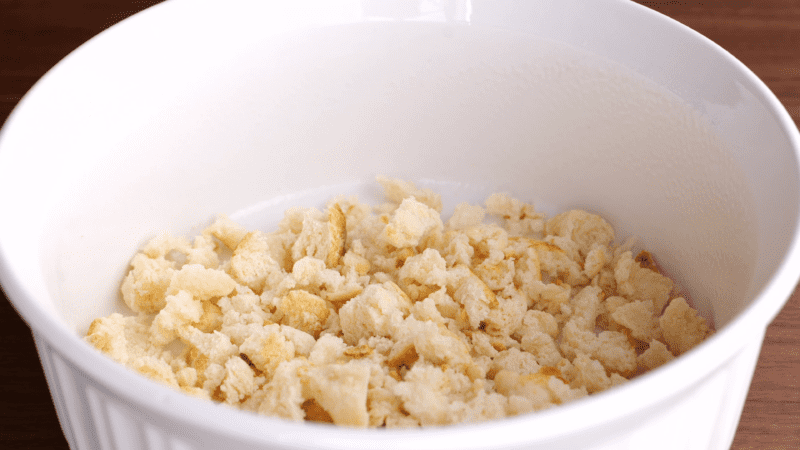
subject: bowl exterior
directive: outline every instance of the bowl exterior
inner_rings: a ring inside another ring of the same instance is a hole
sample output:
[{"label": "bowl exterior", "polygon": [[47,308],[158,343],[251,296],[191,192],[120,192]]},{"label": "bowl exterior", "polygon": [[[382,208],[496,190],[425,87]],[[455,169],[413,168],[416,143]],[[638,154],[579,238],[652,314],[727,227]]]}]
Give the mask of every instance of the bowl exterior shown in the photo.
[{"label": "bowl exterior", "polygon": [[[149,408],[146,401],[132,402],[127,392],[120,392],[111,385],[80,370],[77,363],[34,334],[36,344],[62,428],[71,448],[75,450],[195,450],[224,448],[228,450],[251,449],[290,449],[299,447],[271,442],[266,434],[261,443],[245,440],[237,441],[191,422],[164,416],[158,410]],[[676,449],[695,450],[726,450],[731,445],[760,351],[763,331],[714,371],[689,385],[682,395],[646,410],[636,411],[635,417],[611,422],[601,428],[582,433],[569,434],[546,442],[528,442],[523,438],[519,439],[520,444],[494,448],[544,450],[567,449],[604,450]],[[430,447],[409,433],[406,439],[387,438],[382,447],[417,449]],[[341,448],[337,445],[328,446],[323,443],[302,448]],[[618,408],[635,411],[635,405],[619,404]],[[459,438],[454,434],[451,448],[459,448]],[[216,418],[210,414],[206,419],[212,423]],[[462,442],[465,448],[470,442]]]}]

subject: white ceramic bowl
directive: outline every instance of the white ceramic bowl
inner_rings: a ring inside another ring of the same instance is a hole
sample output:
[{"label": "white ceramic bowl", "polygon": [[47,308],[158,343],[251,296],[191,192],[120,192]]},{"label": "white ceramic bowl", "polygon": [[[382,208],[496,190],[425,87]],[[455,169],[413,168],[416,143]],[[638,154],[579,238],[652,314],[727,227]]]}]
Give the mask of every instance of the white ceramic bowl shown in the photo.
[{"label": "white ceramic bowl", "polygon": [[[798,280],[798,133],[787,113],[762,82],[724,50],[680,24],[631,2],[612,0],[471,1],[406,3],[375,0],[322,2],[307,7],[301,2],[171,0],[129,18],[88,42],[56,66],[27,94],[2,130],[0,148],[0,280],[12,303],[32,328],[62,427],[72,448],[167,449],[225,448],[438,449],[506,448],[567,449],[725,449],[731,443],[766,328]],[[626,235],[635,234],[691,294],[697,307],[717,325],[718,333],[680,359],[618,388],[541,413],[481,424],[403,431],[346,429],[259,417],[189,397],[152,382],[98,354],[80,339],[93,318],[122,308],[117,289],[131,255],[156,232],[190,233],[219,213],[230,213],[248,226],[270,229],[285,206],[319,204],[331,193],[356,192],[369,201],[377,195],[371,178],[379,173],[408,178],[442,191],[449,205],[459,200],[482,201],[490,191],[506,190],[549,211],[581,206],[605,214]]]}]

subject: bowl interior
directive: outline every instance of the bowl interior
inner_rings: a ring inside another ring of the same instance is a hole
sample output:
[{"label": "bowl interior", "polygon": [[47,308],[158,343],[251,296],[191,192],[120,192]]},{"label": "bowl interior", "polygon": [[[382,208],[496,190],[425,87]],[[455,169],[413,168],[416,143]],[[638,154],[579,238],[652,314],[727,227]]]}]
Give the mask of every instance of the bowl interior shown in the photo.
[{"label": "bowl interior", "polygon": [[[619,14],[609,25],[584,12],[582,3],[545,2],[553,21],[522,14],[501,20],[475,7],[472,24],[384,21],[305,27],[276,33],[249,21],[234,28],[230,13],[189,18],[178,35],[166,24],[171,6],[125,21],[68,58],[27,96],[4,132],[0,157],[0,191],[26,190],[26,199],[3,198],[8,213],[27,221],[2,224],[3,252],[15,277],[39,307],[80,336],[94,317],[125,310],[117,292],[130,258],[141,245],[161,231],[182,234],[198,231],[218,213],[229,213],[249,227],[270,230],[287,206],[319,206],[333,194],[356,193],[365,200],[378,200],[376,173],[405,178],[441,191],[450,208],[460,201],[482,202],[492,192],[507,191],[549,213],[581,207],[604,215],[618,231],[618,242],[634,234],[719,330],[756,299],[784,260],[796,228],[799,181],[795,151],[762,86],[727,54],[661,18],[618,2],[606,2]],[[662,32],[642,52],[641,27]],[[634,27],[613,28],[615,21],[634,13]],[[211,18],[224,24],[209,32]]]},{"label": "bowl interior", "polygon": [[141,244],[158,232],[187,233],[205,225],[215,214],[262,210],[248,225],[268,230],[287,206],[322,204],[289,194],[345,184],[341,193],[357,191],[377,197],[373,175],[386,174],[428,183],[447,192],[448,201],[482,202],[492,191],[508,191],[552,214],[567,208],[585,208],[605,215],[619,231],[618,241],[633,234],[681,284],[702,311],[722,326],[754,297],[759,245],[757,210],[746,166],[700,115],[673,94],[620,65],[567,46],[513,32],[424,23],[390,24],[378,23],[318,28],[255,42],[237,63],[206,74],[194,89],[173,96],[84,163],[80,179],[59,189],[58,209],[51,211],[43,237],[41,264],[48,271],[47,284],[57,310],[79,334],[95,316],[120,309],[117,290],[130,257]]}]

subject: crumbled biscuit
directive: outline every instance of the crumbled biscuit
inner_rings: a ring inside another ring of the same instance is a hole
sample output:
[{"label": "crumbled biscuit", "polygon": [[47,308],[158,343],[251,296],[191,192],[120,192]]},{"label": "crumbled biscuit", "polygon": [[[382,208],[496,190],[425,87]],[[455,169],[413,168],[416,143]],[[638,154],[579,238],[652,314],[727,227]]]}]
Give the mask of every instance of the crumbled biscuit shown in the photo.
[{"label": "crumbled biscuit", "polygon": [[278,314],[282,316],[279,320],[280,323],[306,332],[312,335],[318,335],[322,330],[329,314],[328,308],[324,300],[320,297],[303,290],[292,290],[285,295],[279,302],[277,310]]},{"label": "crumbled biscuit", "polygon": [[527,308],[527,300],[524,294],[512,286],[507,286],[501,293],[497,294],[498,307],[490,309],[484,330],[492,336],[498,338],[505,336],[510,336],[516,330],[520,328]]},{"label": "crumbled biscuit", "polygon": [[528,332],[521,337],[520,341],[521,349],[531,354],[540,365],[551,366],[558,364],[563,358],[559,350],[553,337],[543,332],[534,330]]},{"label": "crumbled biscuit", "polygon": [[345,268],[352,269],[357,275],[362,276],[366,275],[370,270],[370,264],[368,260],[362,256],[355,253],[349,250],[343,257],[343,263]]},{"label": "crumbled biscuit", "polygon": [[567,238],[578,246],[581,255],[587,255],[595,245],[608,246],[614,239],[614,232],[612,227],[600,216],[580,210],[571,210],[557,215],[550,219],[546,225],[547,233],[553,235]]},{"label": "crumbled biscuit", "polygon": [[660,337],[660,329],[658,321],[655,315],[652,300],[642,301],[639,300],[621,305],[614,310],[611,314],[611,318],[617,323],[628,328],[631,332],[632,337],[636,339],[649,342]]},{"label": "crumbled biscuit", "polygon": [[664,339],[672,352],[677,355],[681,355],[697,345],[705,339],[709,332],[709,328],[705,319],[699,316],[697,311],[689,306],[684,298],[678,297],[670,302],[659,321],[664,337]]},{"label": "crumbled biscuit", "polygon": [[393,215],[390,221],[381,232],[380,239],[384,242],[396,248],[415,247],[427,236],[433,233],[441,232],[443,226],[441,218],[437,211],[418,201],[413,197],[404,199]]},{"label": "crumbled biscuit", "polygon": [[599,274],[607,263],[611,260],[611,255],[607,245],[593,244],[592,248],[587,252],[584,262],[584,273],[589,278],[593,278]]},{"label": "crumbled biscuit", "polygon": [[492,291],[500,291],[509,286],[513,286],[513,281],[515,273],[515,268],[514,261],[510,259],[502,259],[498,261],[487,258],[475,267],[473,271]]},{"label": "crumbled biscuit", "polygon": [[196,349],[198,353],[206,358],[209,363],[222,364],[229,358],[238,353],[238,347],[231,342],[229,337],[215,330],[211,333],[204,333],[192,326],[180,330],[179,335],[182,340]]},{"label": "crumbled biscuit", "polygon": [[439,252],[433,249],[427,249],[420,254],[409,257],[398,271],[397,275],[400,285],[408,292],[410,297],[415,301],[423,299],[433,292],[447,285],[449,276],[446,266],[446,262]]},{"label": "crumbled biscuit", "polygon": [[666,345],[661,342],[656,340],[651,340],[648,349],[638,356],[637,357],[637,361],[640,366],[646,369],[654,369],[674,359],[674,355],[668,350]]},{"label": "crumbled biscuit", "polygon": [[255,411],[261,414],[297,421],[305,420],[305,412],[302,408],[302,404],[307,400],[304,394],[304,384],[301,380],[302,374],[306,372],[308,367],[308,361],[301,359],[295,359],[279,364],[276,368],[275,373],[271,380],[263,386],[253,395],[254,399],[253,404]]},{"label": "crumbled biscuit", "polygon": [[172,294],[182,291],[186,291],[198,300],[206,300],[216,297],[224,296],[229,294],[236,288],[237,284],[227,273],[212,269],[208,269],[198,264],[188,264],[183,266],[180,270],[174,273],[170,282],[167,294]]},{"label": "crumbled biscuit", "polygon": [[308,356],[309,361],[313,364],[319,366],[332,363],[339,360],[349,346],[340,337],[330,334],[324,334],[315,342]]},{"label": "crumbled biscuit", "polygon": [[239,348],[239,351],[247,356],[250,361],[262,372],[266,375],[268,380],[272,378],[278,365],[282,362],[291,360],[295,355],[295,345],[281,333],[279,326],[273,324],[264,327],[260,330],[250,335],[242,344]]},{"label": "crumbled biscuit", "polygon": [[578,322],[582,324],[589,329],[594,329],[597,315],[598,315],[603,293],[600,288],[593,286],[586,286],[578,291],[574,296],[571,301],[572,308],[573,312],[571,320],[580,319]]},{"label": "crumbled biscuit", "polygon": [[448,267],[460,265],[466,266],[470,265],[475,252],[474,248],[470,245],[469,237],[464,233],[449,230],[445,235],[445,248],[442,254],[446,261]]},{"label": "crumbled biscuit", "polygon": [[417,352],[413,341],[407,341],[396,344],[388,358],[387,363],[388,367],[398,373],[402,368],[410,369],[419,358],[419,354]]},{"label": "crumbled biscuit", "polygon": [[264,234],[259,231],[255,231],[246,234],[236,247],[230,261],[231,273],[234,279],[247,286],[255,292],[260,294],[264,288],[278,283],[285,275],[279,265],[270,255],[268,242]]},{"label": "crumbled biscuit", "polygon": [[399,204],[407,198],[413,197],[430,208],[437,212],[441,212],[442,208],[441,196],[430,189],[421,189],[417,187],[412,183],[402,180],[396,179],[392,179],[382,176],[377,176],[376,180],[383,186],[386,199],[395,203]]},{"label": "crumbled biscuit", "polygon": [[611,385],[611,379],[607,376],[605,367],[598,361],[591,358],[583,353],[578,353],[574,360],[572,361],[575,372],[572,376],[571,386],[576,387],[584,386],[589,393],[599,392],[608,389]]},{"label": "crumbled biscuit", "polygon": [[[367,401],[369,416],[369,426],[374,427],[391,426],[393,418],[402,415],[400,399],[393,394],[393,382],[398,381],[391,376],[385,378],[382,386],[374,386],[369,389]],[[415,422],[414,426],[418,426]]]},{"label": "crumbled biscuit", "polygon": [[569,258],[566,252],[557,245],[543,241],[531,240],[527,242],[536,250],[540,266],[542,273],[547,274],[551,279],[561,281],[571,285],[583,284],[587,282],[587,278],[583,272],[579,262]]},{"label": "crumbled biscuit", "polygon": [[570,285],[565,284],[547,283],[540,281],[532,281],[531,283],[522,286],[523,291],[527,294],[529,301],[533,308],[547,312],[552,314],[556,314],[562,311],[564,305],[568,304],[569,302],[572,289]]},{"label": "crumbled biscuit", "polygon": [[454,300],[461,304],[472,329],[485,329],[486,325],[485,321],[488,317],[492,308],[496,308],[499,304],[495,295],[482,280],[468,269],[468,275],[463,277],[458,282],[458,286],[453,295]]},{"label": "crumbled biscuit", "polygon": [[648,268],[641,267],[634,259],[631,252],[627,251],[621,255],[614,269],[617,288],[620,294],[632,300],[652,300],[655,312],[660,314],[669,299],[673,286],[672,280]]},{"label": "crumbled biscuit", "polygon": [[515,235],[526,236],[537,238],[543,234],[545,226],[545,214],[536,211],[534,205],[524,203],[517,199],[503,193],[496,193],[488,197],[485,203],[488,213],[492,215],[501,217],[505,228],[511,233]]},{"label": "crumbled biscuit", "polygon": [[219,306],[209,301],[201,302],[202,312],[199,320],[194,323],[194,326],[204,333],[209,333],[220,328],[223,322],[223,315]]},{"label": "crumbled biscuit", "polygon": [[138,316],[123,316],[117,312],[107,317],[95,319],[91,324],[85,339],[99,350],[105,353],[120,363],[129,365],[139,358],[150,356],[156,356],[161,352],[159,347],[153,346],[149,338],[149,333],[153,316],[142,314]]},{"label": "crumbled biscuit", "polygon": [[155,317],[151,326],[150,337],[154,345],[161,346],[168,344],[176,338],[179,330],[191,324],[199,322],[203,313],[203,307],[200,301],[193,299],[191,295],[186,291],[180,291],[174,295],[169,295],[166,297],[165,306]]},{"label": "crumbled biscuit", "polygon": [[402,408],[419,421],[420,425],[443,425],[471,421],[488,420],[504,416],[507,400],[501,395],[496,393],[492,394],[486,392],[486,385],[477,381],[473,381],[467,376],[451,368],[444,368],[423,363],[415,365],[407,374],[403,381],[396,384],[395,391],[402,401]]},{"label": "crumbled biscuit", "polygon": [[291,326],[284,325],[280,325],[280,331],[286,339],[294,345],[295,355],[298,356],[308,357],[316,342],[315,337],[310,334]]},{"label": "crumbled biscuit", "polygon": [[175,263],[167,260],[162,256],[154,259],[143,253],[138,253],[131,261],[131,269],[124,279],[121,288],[123,299],[129,308],[137,312],[150,313],[155,313],[165,306],[165,294],[169,286],[175,271]]},{"label": "crumbled biscuit", "polygon": [[314,399],[316,403],[330,415],[334,424],[355,427],[366,427],[369,423],[369,416],[367,410],[367,395],[370,372],[370,367],[359,361],[351,361],[344,364],[331,364],[320,367],[311,367],[303,376],[304,385],[308,397]]},{"label": "crumbled biscuit", "polygon": [[642,250],[633,258],[633,240],[615,246],[613,228],[600,216],[576,209],[548,218],[532,206],[506,194],[490,195],[484,207],[461,203],[446,223],[441,217],[442,201],[438,194],[405,181],[381,178],[388,203],[372,208],[353,197],[332,199],[324,212],[313,208],[289,208],[274,232],[249,231],[226,216],[220,216],[194,240],[161,234],[135,254],[120,288],[123,300],[137,315],[126,317],[117,313],[93,321],[84,339],[95,348],[142,374],[194,396],[287,420],[324,422],[353,427],[411,427],[483,421],[542,410],[623,384],[631,377],[660,366],[700,343],[710,332],[707,322],[680,297],[668,303],[673,284],[656,266],[652,255]]},{"label": "crumbled biscuit", "polygon": [[177,379],[169,364],[162,359],[151,356],[147,356],[135,359],[131,364],[129,361],[129,367],[150,378],[173,387],[179,387]]},{"label": "crumbled biscuit", "polygon": [[408,318],[404,323],[404,328],[411,337],[416,353],[427,361],[437,365],[447,365],[451,367],[466,367],[472,362],[469,346],[455,334],[447,329],[429,321],[418,321],[413,318]]},{"label": "crumbled biscuit", "polygon": [[561,349],[566,357],[572,359],[580,353],[584,353],[595,359],[599,360],[608,370],[623,373],[633,371],[636,367],[636,356],[635,349],[631,344],[625,334],[613,331],[605,331],[595,334],[593,327],[589,330],[581,318],[569,320],[564,326],[562,336]]},{"label": "crumbled biscuit", "polygon": [[453,214],[447,222],[447,227],[452,230],[456,230],[480,225],[483,222],[486,212],[480,205],[471,205],[467,203],[461,203],[455,206]]},{"label": "crumbled biscuit", "polygon": [[203,234],[208,239],[209,236],[213,236],[220,240],[228,249],[232,251],[238,246],[240,241],[247,235],[247,229],[232,220],[227,215],[219,215],[211,226],[204,230]]},{"label": "crumbled biscuit", "polygon": [[560,331],[557,321],[551,314],[537,310],[531,309],[526,311],[522,321],[522,325],[527,332],[534,331],[540,331],[549,335],[553,338],[556,338]]},{"label": "crumbled biscuit", "polygon": [[224,394],[226,403],[231,404],[236,404],[246,397],[252,394],[257,387],[256,377],[253,370],[242,358],[232,357],[225,364],[225,369],[226,373],[225,378],[220,387],[221,392]]},{"label": "crumbled biscuit", "polygon": [[345,342],[351,345],[356,345],[360,339],[372,336],[379,336],[392,337],[396,328],[410,311],[411,303],[407,298],[402,296],[391,285],[389,281],[383,284],[370,284],[363,292],[346,303],[339,311],[339,316]]},{"label": "crumbled biscuit", "polygon": [[343,353],[343,355],[349,357],[357,359],[363,358],[372,354],[373,353],[373,349],[367,345],[364,344],[357,347],[350,347],[346,349]]},{"label": "crumbled biscuit", "polygon": [[194,237],[192,248],[187,251],[185,263],[190,264],[199,264],[207,268],[213,269],[218,267],[220,262],[219,256],[215,250],[216,247],[212,239],[202,235]]},{"label": "crumbled biscuit", "polygon": [[331,242],[330,227],[320,211],[312,208],[305,211],[303,215],[301,231],[294,242],[291,248],[291,255],[294,262],[308,256],[325,262],[331,249],[335,246]]},{"label": "crumbled biscuit", "polygon": [[551,367],[543,367],[535,373],[522,374],[507,370],[501,370],[495,377],[495,385],[498,392],[507,396],[517,396],[529,400],[530,409],[535,411],[547,408],[556,404],[560,404],[566,401],[584,396],[586,392],[585,388],[573,389],[565,383],[559,370]]},{"label": "crumbled biscuit", "polygon": [[[238,295],[231,298],[226,297],[221,299],[217,303],[223,313],[221,326],[214,329],[229,337],[232,343],[236,345],[241,345],[251,334],[272,321],[268,319],[269,313],[262,310],[258,307],[257,296],[253,302],[251,295]],[[233,299],[243,299],[250,299],[252,303],[244,301],[236,301]],[[260,309],[249,309],[254,306]],[[196,328],[201,329],[198,325]]]},{"label": "crumbled biscuit", "polygon": [[545,243],[553,245],[565,253],[569,260],[579,262],[583,260],[578,244],[571,240],[570,238],[556,235],[547,235],[543,240]]},{"label": "crumbled biscuit", "polygon": [[517,348],[511,348],[500,352],[492,359],[492,379],[500,370],[507,370],[522,374],[537,373],[541,367],[534,356],[529,352],[523,351]]},{"label": "crumbled biscuit", "polygon": [[328,233],[329,247],[325,261],[328,268],[333,268],[339,265],[340,260],[343,255],[345,250],[346,234],[346,218],[339,205],[335,204],[329,208]]},{"label": "crumbled biscuit", "polygon": [[434,294],[439,294],[441,290],[435,292],[424,299],[413,304],[411,311],[412,316],[416,319],[422,321],[429,321],[438,325],[446,326],[447,322],[445,318],[441,313],[437,307],[435,299],[431,297]]}]

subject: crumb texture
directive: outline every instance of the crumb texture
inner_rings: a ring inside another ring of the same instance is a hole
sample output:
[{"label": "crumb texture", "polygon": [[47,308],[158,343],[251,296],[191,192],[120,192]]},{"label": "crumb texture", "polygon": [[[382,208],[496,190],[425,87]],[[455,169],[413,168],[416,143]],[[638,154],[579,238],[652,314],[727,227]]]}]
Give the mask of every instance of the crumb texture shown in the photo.
[{"label": "crumb texture", "polygon": [[636,257],[629,245],[616,245],[614,229],[599,215],[573,209],[549,218],[531,205],[504,193],[490,195],[483,205],[458,204],[452,217],[443,220],[441,196],[407,181],[377,177],[385,192],[385,203],[373,207],[345,197],[330,201],[325,209],[290,208],[274,232],[250,231],[222,215],[195,238],[156,236],[133,257],[121,285],[121,298],[134,314],[115,314],[92,321],[85,340],[104,354],[150,378],[194,396],[273,417],[324,422],[351,427],[413,427],[483,421],[539,411],[615,387],[640,374],[664,365],[698,345],[712,332],[704,318],[673,290],[673,282],[659,271],[652,254],[642,251]]}]

